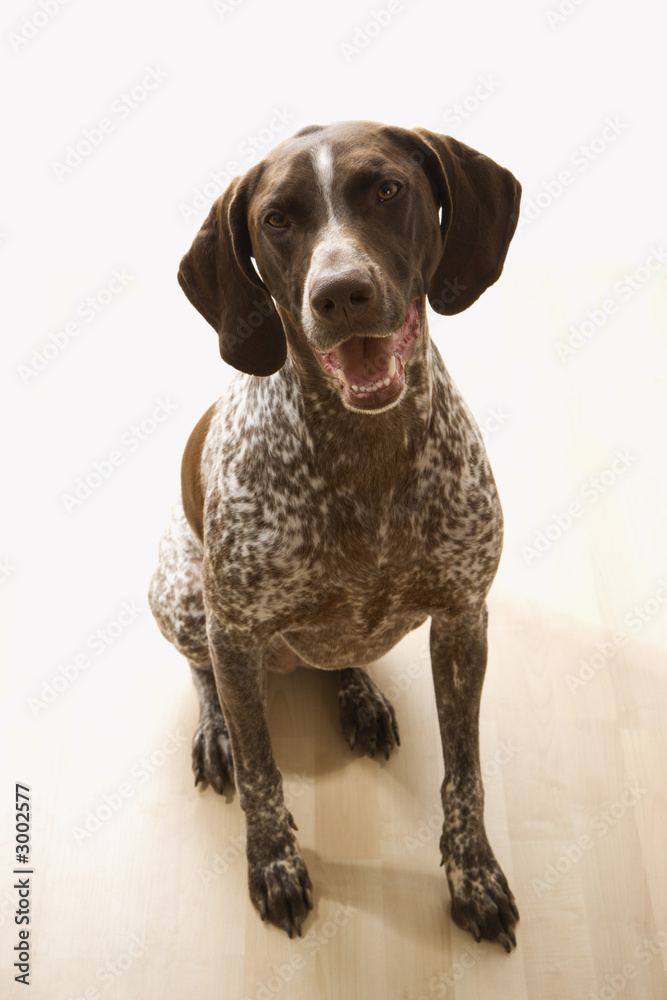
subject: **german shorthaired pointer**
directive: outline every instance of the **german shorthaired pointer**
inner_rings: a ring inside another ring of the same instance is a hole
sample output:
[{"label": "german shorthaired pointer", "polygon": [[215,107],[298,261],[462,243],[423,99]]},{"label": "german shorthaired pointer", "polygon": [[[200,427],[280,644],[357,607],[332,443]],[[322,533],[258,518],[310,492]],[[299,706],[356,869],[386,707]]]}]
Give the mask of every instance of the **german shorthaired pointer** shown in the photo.
[{"label": "german shorthaired pointer", "polygon": [[246,816],[250,896],[260,913],[293,935],[312,907],[311,883],[296,841],[265,719],[265,668],[287,672],[300,665],[340,671],[340,716],[344,737],[374,754],[379,747],[387,756],[400,739],[393,709],[364,669],[429,617],[432,669],[444,756],[442,858],[447,873],[454,920],[477,938],[497,940],[510,952],[519,911],[485,834],[478,734],[479,705],[487,658],[487,596],[502,548],[502,512],[480,433],[428,334],[426,296],[437,314],[454,315],[470,306],[500,275],[517,222],[521,187],[510,172],[451,137],[366,122],[305,127],[231,184],[215,203],[180,266],[179,281],[189,300],[219,334],[221,357],[238,370],[226,392],[202,417],[187,443],[182,466],[182,501],[174,508],[150,590],[150,606],[163,634],[188,658],[202,713],[193,741],[194,782],[210,782],[218,792],[234,781]]}]

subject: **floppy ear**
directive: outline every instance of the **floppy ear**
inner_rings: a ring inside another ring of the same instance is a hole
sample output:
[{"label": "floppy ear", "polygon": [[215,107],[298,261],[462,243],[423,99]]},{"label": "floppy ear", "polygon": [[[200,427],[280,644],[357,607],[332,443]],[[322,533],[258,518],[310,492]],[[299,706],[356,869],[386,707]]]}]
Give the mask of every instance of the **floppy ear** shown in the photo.
[{"label": "floppy ear", "polygon": [[452,315],[467,309],[501,274],[509,245],[517,226],[522,186],[508,170],[452,137],[439,135],[418,127],[415,132],[421,141],[423,159],[422,163],[442,207],[441,231],[443,242],[441,258],[429,283],[428,298],[435,311],[444,315]]},{"label": "floppy ear", "polygon": [[234,179],[224,193],[216,200],[190,248],[181,261],[178,273],[178,281],[189,300],[218,333],[222,359],[239,370],[256,376],[268,376],[281,368],[286,358],[286,341],[282,325],[268,290],[254,269],[251,260],[252,251],[247,220],[247,176]]}]

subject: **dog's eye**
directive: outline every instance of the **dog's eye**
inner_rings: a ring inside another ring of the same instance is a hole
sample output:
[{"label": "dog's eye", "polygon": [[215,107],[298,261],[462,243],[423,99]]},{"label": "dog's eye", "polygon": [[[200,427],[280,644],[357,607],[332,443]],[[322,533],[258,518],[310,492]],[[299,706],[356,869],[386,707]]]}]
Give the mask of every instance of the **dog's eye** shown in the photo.
[{"label": "dog's eye", "polygon": [[278,211],[274,211],[267,216],[265,221],[273,228],[284,228],[288,226],[289,222],[286,216],[282,213]]},{"label": "dog's eye", "polygon": [[394,181],[390,180],[387,180],[382,182],[377,191],[377,197],[378,201],[385,202],[395,197],[400,189],[401,185]]}]

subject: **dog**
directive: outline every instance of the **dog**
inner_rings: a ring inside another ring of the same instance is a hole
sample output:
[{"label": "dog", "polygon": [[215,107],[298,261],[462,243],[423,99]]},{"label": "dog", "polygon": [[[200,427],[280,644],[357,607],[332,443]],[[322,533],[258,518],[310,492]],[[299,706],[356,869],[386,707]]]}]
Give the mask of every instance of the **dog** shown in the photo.
[{"label": "dog", "polygon": [[182,465],[182,495],[160,544],[159,565],[150,585],[149,604],[162,632],[188,660],[201,709],[192,749],[195,783],[210,783],[218,793],[234,783],[246,816],[249,893],[262,918],[299,934],[312,903],[312,885],[294,834],[296,824],[285,803],[265,717],[265,669],[288,671],[304,665],[340,672],[339,702],[342,731],[351,746],[388,756],[401,740],[393,708],[364,669],[430,617],[430,651],[445,767],[441,790],[444,818],[440,849],[449,885],[453,919],[476,937],[499,941],[508,953],[515,944],[516,902],[485,835],[478,727],[480,699],[487,659],[487,595],[500,559],[503,530],[501,507],[479,430],[428,333],[426,298],[438,315],[454,315],[469,307],[500,276],[518,218],[521,186],[508,170],[457,140],[428,131],[356,121],[303,128],[232,182],[214,204],[181,263],[177,278],[188,299],[218,333],[222,359],[237,369],[224,395],[203,415],[186,444]]}]

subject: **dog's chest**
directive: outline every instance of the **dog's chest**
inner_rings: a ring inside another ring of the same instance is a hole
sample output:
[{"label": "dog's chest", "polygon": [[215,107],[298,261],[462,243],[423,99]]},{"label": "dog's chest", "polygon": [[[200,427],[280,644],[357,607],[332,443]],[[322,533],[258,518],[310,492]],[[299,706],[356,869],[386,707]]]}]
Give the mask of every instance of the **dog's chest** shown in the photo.
[{"label": "dog's chest", "polygon": [[340,666],[343,643],[359,663],[360,643],[373,660],[434,609],[445,607],[455,616],[488,588],[498,561],[502,533],[500,509],[483,451],[476,456],[477,463],[452,471],[442,460],[438,438],[428,442],[418,462],[401,475],[392,475],[391,455],[386,456],[387,474],[382,485],[371,485],[362,466],[357,481],[340,487],[319,459],[314,462],[312,443],[289,422],[273,427],[274,437],[267,442],[265,426],[239,420],[238,410],[235,423],[225,420],[226,460],[218,470],[207,496],[207,556],[217,597],[216,609],[228,626],[252,631],[283,632],[295,649],[312,662],[316,662],[310,647],[329,648]]}]

